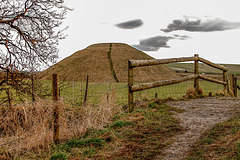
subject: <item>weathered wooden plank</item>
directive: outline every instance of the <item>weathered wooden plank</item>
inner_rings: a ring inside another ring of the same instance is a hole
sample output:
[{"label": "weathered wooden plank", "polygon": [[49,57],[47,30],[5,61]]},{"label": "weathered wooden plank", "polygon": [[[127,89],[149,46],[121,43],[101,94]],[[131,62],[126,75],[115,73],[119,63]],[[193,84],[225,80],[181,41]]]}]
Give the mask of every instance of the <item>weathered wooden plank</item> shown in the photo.
[{"label": "weathered wooden plank", "polygon": [[222,81],[212,78],[202,75],[199,75],[199,78],[212,82],[220,84],[225,85],[228,83],[223,81]]},{"label": "weathered wooden plank", "polygon": [[130,87],[131,92],[134,92],[143,90],[157,87],[162,86],[174,84],[180,83],[185,81],[193,79],[198,78],[198,75],[192,75],[188,76],[182,77],[178,79],[168,80],[162,81],[158,81],[150,83],[146,83],[142,84],[134,85]]},{"label": "weathered wooden plank", "polygon": [[183,62],[192,61],[196,61],[198,60],[210,66],[221,70],[226,71],[228,70],[227,67],[223,66],[224,65],[215,64],[203,58],[199,57],[183,57],[181,58],[176,58],[164,59],[148,60],[130,60],[131,62],[131,67],[133,67],[147,66],[154,65],[165,64],[172,63]]},{"label": "weathered wooden plank", "polygon": [[200,57],[199,56],[199,61],[200,61],[210,66],[221,70],[226,71],[228,70],[228,68],[222,65],[216,64],[213,63],[207,60]]},{"label": "weathered wooden plank", "polygon": [[163,64],[174,63],[181,62],[194,61],[195,59],[195,57],[184,57],[180,58],[176,58],[164,59],[148,60],[130,60],[131,64],[131,67],[136,67],[145,66],[156,65]]}]

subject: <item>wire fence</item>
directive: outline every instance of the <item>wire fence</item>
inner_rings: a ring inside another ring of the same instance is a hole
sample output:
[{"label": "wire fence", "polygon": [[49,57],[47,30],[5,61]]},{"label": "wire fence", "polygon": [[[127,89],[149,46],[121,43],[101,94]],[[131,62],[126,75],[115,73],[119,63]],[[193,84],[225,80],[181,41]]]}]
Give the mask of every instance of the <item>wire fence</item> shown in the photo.
[{"label": "wire fence", "polygon": [[[116,98],[117,103],[122,104],[126,103],[123,101],[128,98],[127,97],[127,83],[117,83],[107,82],[101,83],[91,82],[91,77],[89,77],[89,85],[87,89],[86,84],[86,82],[82,81],[73,81],[69,83],[63,82],[62,85],[60,83],[60,98],[67,102],[78,105],[82,105],[85,99],[87,99],[87,102],[91,104],[96,104],[101,100],[102,96],[107,94],[110,95],[116,94],[117,100]],[[86,92],[87,90],[87,94],[86,96]]]},{"label": "wire fence", "polygon": [[[99,103],[105,97],[107,102],[108,98],[115,97],[115,103],[121,106],[127,105],[128,101],[128,82],[114,82],[114,77],[108,79],[108,81],[102,82],[97,82],[98,80],[93,77],[94,76],[89,75],[89,83],[86,87],[86,79],[87,75],[78,75],[81,78],[64,81],[59,80],[59,96],[64,102],[79,106],[83,105],[86,98],[87,103],[95,105]],[[134,98],[134,102],[141,101],[147,99],[161,98],[164,99],[169,97],[178,99],[184,97],[188,91],[194,89],[194,84],[193,80],[189,80],[178,84],[169,85],[136,92]],[[185,76],[190,73],[176,73],[169,69],[164,70],[157,65],[157,66],[146,67],[141,70],[137,70],[133,75],[134,81],[134,85],[137,84],[162,80],[167,80]],[[36,99],[41,98],[51,99],[51,93],[52,87],[51,80],[36,80],[34,88],[35,92]],[[199,80],[199,85],[202,90],[204,95],[221,95],[223,92],[223,86],[218,84],[202,80]],[[0,91],[1,97],[11,96],[12,103],[10,104],[14,105],[13,100],[15,98],[15,103],[19,103],[20,99],[17,99],[16,93],[12,92],[12,94],[8,95],[2,91]],[[116,76],[126,76],[129,69],[125,69],[124,72],[116,72]],[[32,101],[32,95],[26,92],[26,96],[23,100]],[[207,76],[214,76],[214,78],[222,79],[222,75],[217,75],[213,73]],[[9,105],[7,100],[4,105]],[[238,83],[239,87],[240,85],[239,81]]]},{"label": "wire fence", "polygon": [[[134,101],[140,101],[146,99],[152,99],[157,98],[166,99],[171,98],[175,99],[188,98],[194,98],[190,96],[194,96],[195,93],[190,93],[193,92],[194,92],[194,80],[190,80],[177,84],[170,85],[164,86],[162,86],[155,88],[145,90],[136,92],[134,95]],[[223,85],[218,84],[202,80],[199,81],[200,88],[202,91],[204,96],[208,96],[221,95],[225,92],[224,91]],[[191,94],[193,95],[188,95]]]},{"label": "wire fence", "polygon": [[[89,78],[89,85],[87,89],[86,86],[86,78],[82,77],[83,80],[79,81],[61,82],[60,80],[60,98],[66,102],[76,105],[83,105],[84,99],[87,98],[87,104],[98,104],[102,100],[103,96],[107,97],[114,96],[115,100],[115,103],[122,106],[127,104],[128,100],[128,86],[127,82],[113,83],[111,78],[108,82],[96,82],[96,79],[92,80],[90,75]],[[194,86],[194,80],[188,80],[190,81],[183,82],[178,84],[168,85],[137,92],[135,93],[134,100],[135,102],[140,101],[147,99],[162,98],[160,99],[172,98],[177,99],[185,97],[188,92],[193,90]],[[164,72],[157,73],[147,72],[143,73],[139,72],[133,75],[135,84],[139,84],[149,82],[160,80],[166,80],[172,76],[173,78],[178,77],[184,76],[185,75],[178,74],[171,71]],[[223,85],[218,84],[202,80],[199,80],[199,84],[204,96],[213,95],[221,95],[224,91]],[[148,81],[144,81],[144,77],[148,77]],[[219,74],[219,79],[223,78]],[[88,94],[86,96],[86,90]]]}]

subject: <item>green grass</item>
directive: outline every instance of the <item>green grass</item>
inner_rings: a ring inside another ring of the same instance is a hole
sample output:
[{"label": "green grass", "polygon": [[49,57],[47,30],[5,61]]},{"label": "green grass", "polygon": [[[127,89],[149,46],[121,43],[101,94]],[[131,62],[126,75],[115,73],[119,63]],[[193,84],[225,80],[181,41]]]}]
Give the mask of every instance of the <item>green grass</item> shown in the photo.
[{"label": "green grass", "polygon": [[66,160],[67,158],[67,156],[65,152],[57,152],[57,153],[52,155],[50,159],[51,160]]},{"label": "green grass", "polygon": [[236,116],[225,122],[217,124],[202,137],[194,148],[190,152],[190,156],[189,154],[188,160],[197,160],[218,159],[224,159],[228,160],[235,159],[240,159],[240,116]]},{"label": "green grass", "polygon": [[104,144],[103,140],[99,138],[87,138],[89,139],[80,140],[76,139],[74,140],[70,140],[66,142],[66,145],[72,148],[75,147],[82,147],[82,146],[86,147],[90,146],[97,147],[102,147]]},{"label": "green grass", "polygon": [[[16,91],[16,90],[9,87],[5,87],[8,88],[9,88],[9,93],[10,93],[9,95],[11,99],[11,103],[14,104],[18,103],[22,101],[29,101],[31,100],[31,96],[28,94],[22,92],[20,93]],[[8,95],[6,91],[5,90],[1,90],[3,91],[0,91],[0,102],[1,104],[4,100],[6,102],[3,104],[8,104]]]},{"label": "green grass", "polygon": [[[56,145],[53,145],[52,149],[52,153],[50,153],[50,159],[58,159],[56,158],[63,159],[67,159],[72,156],[77,156],[90,158],[97,153],[97,150],[99,150],[104,146],[106,142],[102,139],[95,136],[97,135],[92,135],[90,136],[84,137],[80,139],[73,139],[69,140],[64,143]],[[78,149],[78,153],[73,153],[74,148],[75,149]]]},{"label": "green grass", "polygon": [[[127,89],[127,84],[125,83],[98,83],[90,82],[89,84],[87,96],[87,101],[90,103],[96,104],[100,102],[102,98],[103,95],[110,94],[116,94],[116,103],[119,104],[123,105],[126,104],[127,94],[128,96]],[[85,97],[86,83],[84,82],[69,82],[71,83],[64,82],[66,83],[62,83],[62,87],[60,88],[61,96],[64,99],[71,102],[73,104],[81,105],[83,102]]]},{"label": "green grass", "polygon": [[128,125],[132,125],[132,122],[128,121],[117,121],[115,122],[111,125],[109,126],[112,128],[122,127]]}]

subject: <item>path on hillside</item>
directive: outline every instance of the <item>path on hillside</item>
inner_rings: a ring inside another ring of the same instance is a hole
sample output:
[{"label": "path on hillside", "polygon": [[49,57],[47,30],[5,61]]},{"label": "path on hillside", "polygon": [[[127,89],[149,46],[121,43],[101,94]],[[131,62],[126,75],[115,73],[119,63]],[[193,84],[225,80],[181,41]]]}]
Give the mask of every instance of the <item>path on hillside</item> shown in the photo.
[{"label": "path on hillside", "polygon": [[162,154],[156,157],[155,159],[172,160],[178,160],[186,158],[188,152],[191,148],[204,132],[212,127],[216,124],[225,121],[234,116],[240,113],[240,98],[228,98],[223,97],[219,98],[210,98],[198,99],[186,101],[173,102],[169,102],[170,105],[180,109],[184,109],[186,111],[174,116],[180,119],[180,124],[186,131],[180,135],[176,135],[173,139],[173,144],[164,150]]}]

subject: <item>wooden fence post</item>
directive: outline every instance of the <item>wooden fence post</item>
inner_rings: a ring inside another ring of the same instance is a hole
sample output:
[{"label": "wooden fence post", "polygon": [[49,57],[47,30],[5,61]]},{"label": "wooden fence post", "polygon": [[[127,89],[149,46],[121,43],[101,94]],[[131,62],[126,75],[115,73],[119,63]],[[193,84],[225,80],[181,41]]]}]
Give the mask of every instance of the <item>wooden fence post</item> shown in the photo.
[{"label": "wooden fence post", "polygon": [[226,82],[227,82],[227,84],[224,85],[224,93],[227,94],[228,90],[228,85],[227,78],[227,71],[223,71],[223,81]]},{"label": "wooden fence post", "polygon": [[128,111],[129,113],[133,111],[134,110],[133,101],[133,91],[132,93],[131,88],[133,84],[133,67],[131,66],[131,62],[132,61],[128,60]]},{"label": "wooden fence post", "polygon": [[53,103],[54,107],[53,112],[53,140],[55,143],[59,143],[60,136],[59,129],[59,106],[58,102],[59,98],[58,89],[58,75],[56,74],[52,74],[52,89]]},{"label": "wooden fence post", "polygon": [[230,74],[228,78],[229,78],[229,83],[228,87],[229,89],[229,94],[232,96],[234,96],[234,74]]},{"label": "wooden fence post", "polygon": [[34,81],[34,77],[32,73],[31,76],[31,83],[32,97],[32,102],[35,102],[35,90]]},{"label": "wooden fence post", "polygon": [[155,99],[159,98],[158,97],[158,93],[155,93]]},{"label": "wooden fence post", "polygon": [[[194,74],[197,75],[199,74],[199,59],[198,61],[199,56],[200,55],[196,54],[193,56],[195,57],[194,64]],[[195,78],[194,81],[194,87],[196,94],[199,94],[199,78]]]},{"label": "wooden fence post", "polygon": [[230,89],[229,89],[231,94],[233,97],[237,97],[237,76],[236,78],[234,74],[230,74]]},{"label": "wooden fence post", "polygon": [[234,96],[235,97],[237,97],[237,77],[234,77],[234,84],[233,82],[234,86],[233,88]]},{"label": "wooden fence post", "polygon": [[84,103],[83,103],[85,107],[86,105],[87,100],[88,88],[89,76],[87,75],[86,83],[86,87],[84,99]]}]

